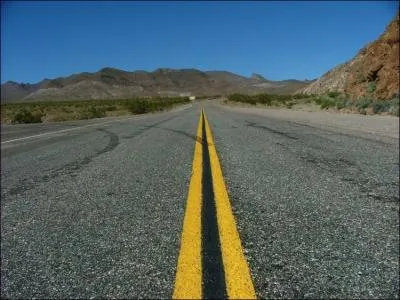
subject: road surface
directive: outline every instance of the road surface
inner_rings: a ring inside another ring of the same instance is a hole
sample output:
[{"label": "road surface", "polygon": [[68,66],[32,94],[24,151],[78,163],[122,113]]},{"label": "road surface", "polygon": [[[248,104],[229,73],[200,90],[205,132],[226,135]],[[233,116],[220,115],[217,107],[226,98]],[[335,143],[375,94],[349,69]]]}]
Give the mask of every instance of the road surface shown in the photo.
[{"label": "road surface", "polygon": [[1,298],[165,298],[190,296],[208,298],[238,295],[256,296],[260,298],[399,298],[399,170],[398,139],[358,133],[354,131],[273,117],[262,113],[230,108],[206,101],[163,113],[107,119],[49,124],[2,126],[1,212]]}]

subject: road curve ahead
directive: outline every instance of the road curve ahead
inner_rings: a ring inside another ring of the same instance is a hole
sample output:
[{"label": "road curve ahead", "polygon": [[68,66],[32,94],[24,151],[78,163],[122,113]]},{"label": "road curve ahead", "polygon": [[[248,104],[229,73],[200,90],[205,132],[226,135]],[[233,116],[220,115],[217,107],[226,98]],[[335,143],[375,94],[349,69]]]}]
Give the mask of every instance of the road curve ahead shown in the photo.
[{"label": "road curve ahead", "polygon": [[232,298],[399,298],[399,141],[340,130],[231,109],[206,101],[162,113],[112,119],[2,127],[1,211],[1,298]]}]

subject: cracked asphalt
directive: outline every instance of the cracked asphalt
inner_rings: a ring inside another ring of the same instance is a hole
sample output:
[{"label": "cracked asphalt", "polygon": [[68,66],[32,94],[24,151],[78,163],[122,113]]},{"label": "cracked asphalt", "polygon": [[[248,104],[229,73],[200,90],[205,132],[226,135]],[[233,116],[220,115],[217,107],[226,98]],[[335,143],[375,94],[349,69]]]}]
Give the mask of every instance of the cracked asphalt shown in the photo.
[{"label": "cracked asphalt", "polygon": [[399,298],[399,139],[380,139],[378,134],[366,136],[345,128],[332,130],[317,124],[306,124],[289,119],[275,118],[259,113],[243,112],[207,101],[182,107],[168,112],[115,119],[82,121],[51,124],[2,126],[1,155],[1,298],[170,298],[172,294],[199,117],[201,108],[205,110],[212,129],[238,228],[258,297],[265,298]]}]

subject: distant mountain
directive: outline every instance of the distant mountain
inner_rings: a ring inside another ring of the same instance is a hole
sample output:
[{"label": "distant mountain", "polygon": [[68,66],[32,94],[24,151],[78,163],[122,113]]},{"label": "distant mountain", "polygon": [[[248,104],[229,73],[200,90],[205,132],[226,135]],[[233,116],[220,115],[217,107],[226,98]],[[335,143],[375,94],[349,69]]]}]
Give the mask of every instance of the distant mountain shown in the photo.
[{"label": "distant mountain", "polygon": [[337,66],[326,73],[316,81],[304,88],[297,91],[298,93],[315,94],[321,94],[332,91],[342,92],[351,98],[368,97],[376,99],[390,99],[399,94],[399,73],[400,69],[399,56],[399,33],[399,12],[396,17],[390,23],[382,35],[376,40],[361,49],[355,57],[346,63]]},{"label": "distant mountain", "polygon": [[254,74],[249,78],[225,71],[202,71],[195,69],[176,69],[160,68],[152,72],[140,71],[129,72],[113,68],[103,68],[97,72],[91,73],[86,72],[49,80],[49,78],[35,84],[21,84],[14,82],[7,82],[1,86],[1,98],[2,102],[53,100],[113,99],[131,98],[138,96],[177,96],[188,93],[199,96],[212,95],[224,95],[237,92],[250,94],[263,92],[274,93],[291,93],[310,84],[310,81],[270,81],[260,75]]},{"label": "distant mountain", "polygon": [[40,84],[31,84],[19,83],[12,81],[7,81],[7,82],[1,85],[1,100],[6,99],[11,102],[14,101],[18,101],[18,100],[23,98],[36,91],[40,88]]},{"label": "distant mountain", "polygon": [[249,77],[253,80],[258,81],[267,81],[267,79],[266,79],[261,75],[256,73],[252,73],[251,77]]}]

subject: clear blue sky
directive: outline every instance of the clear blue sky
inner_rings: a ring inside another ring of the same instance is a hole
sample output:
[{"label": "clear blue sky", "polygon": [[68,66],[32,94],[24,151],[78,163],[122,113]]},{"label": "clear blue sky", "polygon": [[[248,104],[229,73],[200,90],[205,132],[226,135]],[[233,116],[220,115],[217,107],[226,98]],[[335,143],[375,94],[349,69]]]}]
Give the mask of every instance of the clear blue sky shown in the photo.
[{"label": "clear blue sky", "polygon": [[366,44],[379,36],[396,13],[398,2],[390,1],[362,1],[261,2],[121,2],[42,2],[2,1],[1,22],[1,81],[36,82],[46,78],[55,78],[85,71],[94,72],[106,66],[132,71],[140,69],[150,71],[160,67],[175,68],[197,68],[201,70],[226,70],[247,76],[254,72],[273,80],[290,79],[312,79],[320,76],[334,66],[351,58]]}]

